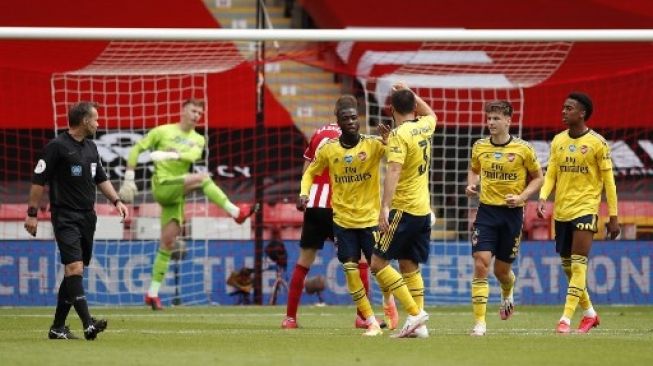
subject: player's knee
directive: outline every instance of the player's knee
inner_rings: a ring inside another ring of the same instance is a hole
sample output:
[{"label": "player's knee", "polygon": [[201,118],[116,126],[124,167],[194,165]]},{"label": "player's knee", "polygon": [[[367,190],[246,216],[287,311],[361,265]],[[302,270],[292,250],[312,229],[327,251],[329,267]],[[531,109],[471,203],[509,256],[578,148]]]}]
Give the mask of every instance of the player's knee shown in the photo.
[{"label": "player's knee", "polygon": [[486,263],[482,260],[476,259],[474,262],[474,277],[479,278],[485,278],[488,276],[489,268],[488,264]]}]

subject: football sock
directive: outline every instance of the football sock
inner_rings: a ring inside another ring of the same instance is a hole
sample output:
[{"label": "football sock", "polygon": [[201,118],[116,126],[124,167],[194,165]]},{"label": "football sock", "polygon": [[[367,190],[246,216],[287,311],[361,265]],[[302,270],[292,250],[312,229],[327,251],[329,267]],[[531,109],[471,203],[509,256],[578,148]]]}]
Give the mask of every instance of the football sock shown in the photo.
[{"label": "football sock", "polygon": [[416,316],[420,313],[420,309],[412,297],[411,294],[402,277],[392,266],[387,265],[375,274],[375,275],[381,289],[385,292],[392,293],[395,298],[399,300],[406,311],[408,313],[412,316]]},{"label": "football sock", "polygon": [[67,292],[66,277],[64,277],[60,285],[58,293],[57,304],[53,325],[54,328],[59,328],[65,325],[65,322],[72,306],[72,302],[70,300]]},{"label": "football sock", "polygon": [[[358,265],[359,272],[360,274],[360,278],[365,289],[366,294],[369,301],[369,267],[368,263],[364,262],[359,262]],[[361,311],[357,309],[357,315],[362,318],[364,318],[364,317]]]},{"label": "football sock", "polygon": [[500,283],[500,284],[502,295],[501,294],[502,299],[506,299],[507,298],[512,299],[513,297],[513,292],[515,281],[515,275],[513,271],[511,269],[510,274],[510,278],[509,282],[505,283]]},{"label": "football sock", "polygon": [[420,269],[415,270],[417,271],[406,273],[402,273],[402,276],[406,285],[410,292],[412,297],[420,310],[424,308],[424,284]]},{"label": "football sock", "polygon": [[571,319],[579,302],[580,298],[585,290],[586,286],[587,257],[580,255],[571,255],[571,278],[569,282],[563,316]]},{"label": "football sock", "polygon": [[[593,313],[593,305],[590,299],[589,294],[586,287],[581,297],[580,296],[579,304],[581,308],[585,311],[592,309]],[[572,273],[571,268],[571,257],[561,257],[563,271],[564,271],[569,282]],[[587,315],[590,316],[592,315]]]},{"label": "football sock", "polygon": [[69,299],[72,303],[76,311],[82,322],[84,329],[85,329],[90,325],[91,321],[91,317],[89,311],[88,306],[85,295],[83,285],[83,277],[80,275],[74,275],[68,277],[66,281],[66,286]]},{"label": "football sock", "polygon": [[343,263],[343,267],[349,291],[353,300],[356,304],[358,309],[362,314],[365,320],[374,315],[371,305],[365,291],[365,289],[361,280],[358,267],[358,263],[351,262]]},{"label": "football sock", "polygon": [[583,311],[583,316],[590,317],[596,317],[597,315],[597,314],[593,307],[591,307],[588,309]]},{"label": "football sock", "polygon": [[292,274],[291,280],[289,284],[287,307],[286,316],[288,317],[297,318],[297,311],[301,297],[305,279],[309,270],[309,268],[296,264]]},{"label": "football sock", "polygon": [[215,184],[211,178],[207,177],[202,182],[202,188],[203,192],[207,197],[210,201],[214,203],[229,213],[233,217],[238,217],[241,210],[230,201],[225,193]]},{"label": "football sock", "polygon": [[486,310],[489,293],[489,284],[487,278],[473,278],[471,284],[472,298],[472,302],[473,312],[476,323],[485,323]]},{"label": "football sock", "polygon": [[148,291],[148,296],[153,297],[157,297],[159,289],[169,268],[169,264],[171,256],[171,251],[159,248],[153,264],[152,275],[152,281],[150,287]]}]

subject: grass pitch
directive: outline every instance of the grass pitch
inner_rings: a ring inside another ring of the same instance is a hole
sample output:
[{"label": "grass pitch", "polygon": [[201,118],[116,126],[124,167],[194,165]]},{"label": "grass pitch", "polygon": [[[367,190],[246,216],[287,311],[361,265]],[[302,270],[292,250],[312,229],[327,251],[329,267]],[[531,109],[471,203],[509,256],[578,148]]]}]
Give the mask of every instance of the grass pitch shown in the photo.
[{"label": "grass pitch", "polygon": [[[510,365],[653,365],[653,307],[598,306],[602,325],[585,335],[556,335],[553,331],[563,306],[518,306],[515,315],[508,321],[499,321],[496,304],[488,309],[488,334],[484,337],[472,337],[468,335],[472,325],[471,306],[426,308],[431,316],[428,327],[432,337],[425,339],[392,339],[387,331],[382,337],[369,338],[361,336],[362,330],[353,328],[355,308],[340,306],[316,307],[300,307],[299,323],[303,328],[296,330],[281,330],[280,324],[285,312],[284,307],[176,307],[155,313],[143,307],[126,307],[116,308],[92,307],[92,313],[97,317],[106,317],[109,321],[108,329],[93,342],[82,340],[47,340],[47,334],[55,308],[0,308],[0,365],[70,365],[74,364],[105,365],[343,365],[471,365],[475,366]],[[69,319],[72,331],[79,336],[83,336],[79,320],[72,309]],[[578,313],[571,326],[578,326]]]}]

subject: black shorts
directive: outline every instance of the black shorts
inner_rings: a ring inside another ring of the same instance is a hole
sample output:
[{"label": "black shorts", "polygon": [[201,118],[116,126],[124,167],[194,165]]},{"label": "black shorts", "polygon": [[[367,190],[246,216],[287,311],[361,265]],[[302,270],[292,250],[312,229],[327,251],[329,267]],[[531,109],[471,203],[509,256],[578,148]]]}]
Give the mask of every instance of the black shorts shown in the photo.
[{"label": "black shorts", "polygon": [[561,221],[555,220],[555,229],[556,251],[562,257],[570,257],[571,253],[573,238],[573,231],[590,231],[594,233],[598,232],[598,215],[594,214],[589,215],[585,215],[574,219],[570,221]]},{"label": "black shorts", "polygon": [[337,256],[340,262],[343,263],[350,261],[358,262],[361,259],[361,251],[368,262],[370,262],[373,248],[375,243],[375,239],[379,236],[378,227],[376,226],[365,228],[355,228],[351,229],[338,226],[340,225],[334,224],[333,229],[335,236],[335,240],[337,251]]},{"label": "black shorts", "polygon": [[472,253],[480,251],[490,251],[497,259],[511,264],[516,258],[518,254],[520,245],[524,215],[523,207],[517,207],[513,208],[480,204],[472,230],[471,239]]},{"label": "black shorts", "polygon": [[411,260],[417,263],[425,263],[428,259],[431,228],[431,215],[415,216],[400,210],[390,210],[389,218],[390,226],[388,232],[382,234],[376,244],[374,250],[375,254],[387,260],[400,259],[404,259]]},{"label": "black shorts", "polygon": [[89,265],[92,256],[93,242],[97,218],[95,212],[91,211],[75,211],[63,209],[57,209],[52,211],[51,219],[54,233],[57,244],[61,257],[61,261],[64,265],[79,261],[83,262],[85,266]]},{"label": "black shorts", "polygon": [[333,212],[331,208],[321,208],[306,208],[300,241],[300,247],[303,248],[321,250],[324,246],[324,241],[328,239],[333,240],[334,236],[333,231]]}]

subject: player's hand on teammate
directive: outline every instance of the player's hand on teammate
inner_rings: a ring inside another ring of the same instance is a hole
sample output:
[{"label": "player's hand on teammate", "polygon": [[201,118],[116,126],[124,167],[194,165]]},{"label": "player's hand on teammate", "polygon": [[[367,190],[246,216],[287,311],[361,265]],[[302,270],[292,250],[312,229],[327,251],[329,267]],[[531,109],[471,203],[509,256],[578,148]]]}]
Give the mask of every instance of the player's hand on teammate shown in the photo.
[{"label": "player's hand on teammate", "polygon": [[508,207],[513,208],[523,206],[525,200],[521,195],[517,195],[509,194],[505,196],[505,201]]},{"label": "player's hand on teammate", "polygon": [[299,196],[296,205],[297,210],[304,212],[305,210],[309,200],[308,196]]},{"label": "player's hand on teammate", "polygon": [[121,200],[126,203],[132,203],[136,194],[138,193],[138,189],[136,185],[134,180],[135,176],[134,170],[127,170],[125,173],[124,179],[118,193]]},{"label": "player's hand on teammate", "polygon": [[377,125],[377,130],[383,144],[385,145],[387,144],[389,135],[391,131],[391,126],[382,122]]},{"label": "player's hand on teammate", "polygon": [[27,232],[34,237],[36,237],[37,231],[37,227],[38,221],[37,217],[31,217],[27,216],[25,222],[24,227]]},{"label": "player's hand on teammate", "polygon": [[468,197],[473,197],[478,196],[478,186],[474,184],[475,185],[467,185],[465,192]]}]

